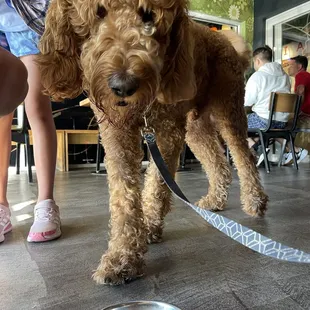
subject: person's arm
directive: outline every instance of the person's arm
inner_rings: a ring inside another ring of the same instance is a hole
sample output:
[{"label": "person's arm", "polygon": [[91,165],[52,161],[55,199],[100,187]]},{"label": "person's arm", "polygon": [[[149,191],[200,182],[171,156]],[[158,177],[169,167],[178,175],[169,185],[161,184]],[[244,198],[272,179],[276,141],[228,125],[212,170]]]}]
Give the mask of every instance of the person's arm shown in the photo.
[{"label": "person's arm", "polygon": [[257,83],[255,79],[253,74],[248,81],[246,85],[245,92],[245,100],[244,105],[246,113],[248,114],[252,112],[252,108],[255,104],[257,102],[258,90]]},{"label": "person's arm", "polygon": [[22,103],[26,96],[28,91],[28,86],[27,79],[28,75],[27,70],[24,65],[20,60],[10,53],[4,49],[0,47],[0,117],[9,114],[15,110],[18,105]]},{"label": "person's arm", "polygon": [[305,90],[305,86],[304,85],[300,85],[296,87],[296,94],[300,96],[304,96]]},{"label": "person's arm", "polygon": [[301,71],[301,73],[297,74],[295,78],[295,93],[300,96],[304,97],[305,90],[305,86],[306,82],[304,78],[304,76]]}]

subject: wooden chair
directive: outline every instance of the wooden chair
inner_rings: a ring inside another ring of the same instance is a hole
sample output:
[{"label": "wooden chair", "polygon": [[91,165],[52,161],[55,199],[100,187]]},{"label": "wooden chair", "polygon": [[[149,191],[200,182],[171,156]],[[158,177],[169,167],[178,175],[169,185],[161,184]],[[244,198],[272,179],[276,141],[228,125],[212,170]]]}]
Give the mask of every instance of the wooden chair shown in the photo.
[{"label": "wooden chair", "polygon": [[12,142],[16,142],[16,174],[20,174],[20,150],[22,143],[25,147],[25,161],[27,164],[28,176],[28,180],[31,184],[33,182],[32,167],[33,158],[29,135],[29,127],[27,117],[25,111],[24,105],[23,104],[17,107],[16,113],[15,124],[11,128]]},{"label": "wooden chair", "polygon": [[[296,127],[299,112],[302,100],[302,97],[295,94],[291,94],[272,92],[270,98],[269,112],[270,111],[268,122],[266,128],[249,128],[247,133],[253,134],[259,137],[263,149],[265,168],[267,173],[270,173],[270,166],[266,151],[266,149],[270,143],[270,139],[281,138],[285,139],[286,141],[290,141],[290,146],[292,150],[294,150],[294,131]],[[276,112],[290,113],[292,117],[292,121],[288,122],[287,127],[283,129],[276,129],[272,128],[272,123],[274,116]],[[295,168],[298,170],[298,166],[296,157],[293,151],[293,158]],[[282,159],[280,156],[279,167]],[[285,148],[285,145],[282,147]]]}]

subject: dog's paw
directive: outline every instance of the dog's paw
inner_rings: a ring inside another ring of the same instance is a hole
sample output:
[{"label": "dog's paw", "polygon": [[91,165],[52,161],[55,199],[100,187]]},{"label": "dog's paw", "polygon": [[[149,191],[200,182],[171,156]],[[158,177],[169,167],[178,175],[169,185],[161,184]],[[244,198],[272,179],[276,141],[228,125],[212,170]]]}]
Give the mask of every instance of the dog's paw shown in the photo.
[{"label": "dog's paw", "polygon": [[160,234],[158,234],[150,232],[147,235],[147,243],[150,244],[157,243],[161,243],[162,241],[162,235]]},{"label": "dog's paw", "polygon": [[206,209],[212,211],[222,211],[225,207],[226,203],[226,199],[225,202],[221,201],[217,198],[212,198],[208,195],[205,197],[203,197],[197,202],[196,203],[197,206],[203,209]]},{"label": "dog's paw", "polygon": [[130,274],[127,272],[122,272],[118,273],[114,270],[109,270],[111,271],[105,270],[97,269],[92,276],[95,282],[100,285],[107,285],[116,286],[131,282],[131,281],[135,280],[135,279],[143,276],[143,272],[142,274]]},{"label": "dog's paw", "polygon": [[244,205],[243,208],[244,212],[253,217],[260,217],[264,216],[267,210],[267,204],[269,199],[268,197],[265,193],[261,193],[256,196],[252,196],[250,200],[249,198]]},{"label": "dog's paw", "polygon": [[144,272],[145,266],[143,258],[138,258],[129,260],[124,257],[120,259],[109,259],[108,255],[105,256],[100,264],[97,269],[92,276],[97,284],[114,285],[121,285],[129,282],[135,279],[143,276]]},{"label": "dog's paw", "polygon": [[162,227],[154,226],[147,226],[146,229],[147,243],[150,244],[154,243],[158,243],[162,242],[162,235],[163,231]]}]

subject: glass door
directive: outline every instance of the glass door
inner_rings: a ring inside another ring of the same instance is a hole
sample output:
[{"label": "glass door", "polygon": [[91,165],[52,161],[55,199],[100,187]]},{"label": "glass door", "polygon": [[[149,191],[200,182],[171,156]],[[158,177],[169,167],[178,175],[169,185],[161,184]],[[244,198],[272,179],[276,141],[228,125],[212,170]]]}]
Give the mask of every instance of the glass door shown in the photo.
[{"label": "glass door", "polygon": [[[274,52],[274,61],[279,62],[287,73],[288,63],[290,58],[300,55],[306,56],[310,61],[310,0],[308,2],[271,18],[266,21],[266,44],[273,48]],[[291,78],[292,90],[294,90],[294,78]]]},{"label": "glass door", "polygon": [[304,55],[310,57],[310,0],[304,4],[297,6],[294,8],[271,18],[266,21],[266,44],[273,48],[274,52],[274,61],[281,63],[285,67],[289,58],[299,55]]},{"label": "glass door", "polygon": [[310,10],[309,12],[301,16],[291,20],[282,24],[282,65],[286,69],[288,60],[293,57],[300,55],[305,56],[310,60]]}]

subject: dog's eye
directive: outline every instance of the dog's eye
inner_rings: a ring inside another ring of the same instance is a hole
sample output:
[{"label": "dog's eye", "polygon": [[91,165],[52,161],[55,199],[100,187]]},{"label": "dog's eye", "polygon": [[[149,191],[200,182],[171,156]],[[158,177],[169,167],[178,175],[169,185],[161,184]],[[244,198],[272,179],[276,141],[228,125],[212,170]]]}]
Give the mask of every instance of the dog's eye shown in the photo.
[{"label": "dog's eye", "polygon": [[106,16],[107,12],[105,8],[106,7],[104,7],[100,5],[99,5],[97,9],[97,17],[101,19],[102,19]]},{"label": "dog's eye", "polygon": [[154,21],[154,13],[152,11],[148,10],[146,11],[142,8],[140,8],[138,13],[139,13],[140,16],[142,20],[142,22],[146,24],[147,23],[153,23]]}]

